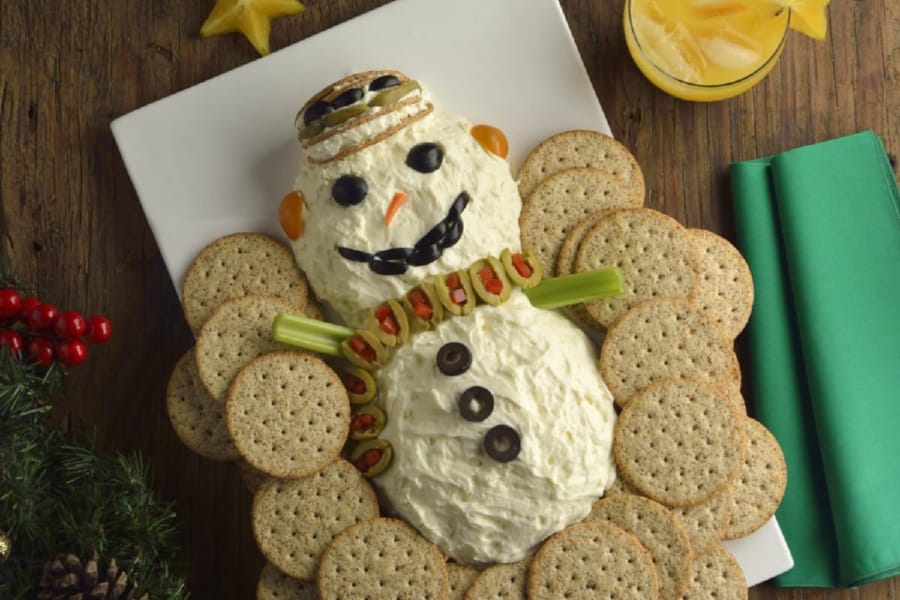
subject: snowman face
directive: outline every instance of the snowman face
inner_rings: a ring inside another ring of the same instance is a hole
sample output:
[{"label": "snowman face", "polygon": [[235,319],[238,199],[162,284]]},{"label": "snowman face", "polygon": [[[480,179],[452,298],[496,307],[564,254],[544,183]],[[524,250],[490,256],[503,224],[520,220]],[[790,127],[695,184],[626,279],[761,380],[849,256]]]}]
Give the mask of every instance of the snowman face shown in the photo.
[{"label": "snowman face", "polygon": [[[397,511],[449,555],[462,561],[515,562],[549,535],[583,518],[614,476],[610,448],[615,417],[611,397],[596,368],[592,348],[583,333],[558,313],[533,308],[522,292],[517,292],[501,307],[480,306],[470,315],[445,321],[434,330],[417,334],[396,352],[389,363],[378,372],[379,401],[387,416],[387,426],[379,437],[393,444],[393,463],[374,481],[385,493]],[[466,349],[462,361],[450,356],[454,369],[447,369],[446,347],[459,344]]]},{"label": "snowman face", "polygon": [[400,295],[427,275],[460,269],[489,254],[498,255],[505,248],[518,248],[519,238],[517,219],[522,205],[506,162],[484,150],[470,134],[470,123],[434,113],[382,141],[338,160],[318,165],[304,160],[296,186],[304,196],[305,233],[293,244],[299,264],[307,274],[318,295],[351,322],[352,315],[389,297]]}]

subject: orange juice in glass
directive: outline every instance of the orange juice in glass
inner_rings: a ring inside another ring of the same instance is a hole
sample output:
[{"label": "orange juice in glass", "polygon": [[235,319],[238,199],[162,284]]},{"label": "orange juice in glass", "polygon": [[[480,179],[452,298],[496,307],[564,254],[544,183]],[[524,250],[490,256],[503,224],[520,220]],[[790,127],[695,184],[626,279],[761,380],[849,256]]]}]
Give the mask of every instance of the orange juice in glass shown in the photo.
[{"label": "orange juice in glass", "polygon": [[749,89],[764,78],[775,65],[782,51],[790,22],[790,9],[773,11],[760,8],[763,3],[741,0],[625,0],[624,27],[627,46],[637,66],[652,83],[662,90],[678,98],[694,101],[714,101],[733,97]]}]

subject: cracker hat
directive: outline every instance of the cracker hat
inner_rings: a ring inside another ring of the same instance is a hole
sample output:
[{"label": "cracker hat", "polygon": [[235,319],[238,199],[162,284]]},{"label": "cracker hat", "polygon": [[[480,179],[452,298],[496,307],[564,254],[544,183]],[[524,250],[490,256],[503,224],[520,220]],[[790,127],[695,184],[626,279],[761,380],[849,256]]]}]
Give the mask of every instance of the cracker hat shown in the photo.
[{"label": "cracker hat", "polygon": [[434,106],[427,101],[418,82],[397,71],[377,70],[354,74],[332,84],[313,96],[299,111],[295,120],[301,145],[310,162],[322,164],[348,156],[385,139],[432,112]]}]

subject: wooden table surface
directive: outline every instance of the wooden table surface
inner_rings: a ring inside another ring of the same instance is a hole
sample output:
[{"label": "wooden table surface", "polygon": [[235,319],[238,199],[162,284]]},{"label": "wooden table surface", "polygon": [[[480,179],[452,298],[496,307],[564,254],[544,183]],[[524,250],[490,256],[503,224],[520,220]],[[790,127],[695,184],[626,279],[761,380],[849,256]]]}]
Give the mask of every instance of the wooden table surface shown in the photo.
[{"label": "wooden table surface", "polygon": [[[44,298],[61,306],[110,315],[116,332],[108,346],[95,351],[86,365],[72,371],[58,414],[97,427],[102,448],[144,452],[153,462],[157,488],[162,497],[174,501],[180,518],[184,555],[190,562],[190,585],[195,598],[251,598],[262,561],[249,531],[249,498],[233,465],[203,460],[185,448],[171,430],[164,408],[164,389],[172,365],[192,343],[175,292],[108,127],[113,118],[258,58],[240,35],[200,40],[197,34],[213,0],[121,1],[0,0],[0,219],[3,251],[24,279],[40,284]],[[750,158],[870,128],[882,136],[889,151],[900,151],[900,2],[836,0],[831,7],[828,40],[819,42],[791,34],[783,59],[766,81],[742,97],[716,104],[686,104],[660,93],[641,76],[627,55],[620,25],[622,0],[561,0],[572,30],[614,134],[633,150],[646,175],[649,206],[663,210],[689,226],[705,227],[732,238],[734,229],[725,169],[730,161]],[[382,4],[383,0],[309,0],[304,15],[274,21],[271,48],[278,49]],[[888,580],[848,591],[778,590],[766,584],[751,591],[751,598],[881,600],[898,597],[896,580]]]}]

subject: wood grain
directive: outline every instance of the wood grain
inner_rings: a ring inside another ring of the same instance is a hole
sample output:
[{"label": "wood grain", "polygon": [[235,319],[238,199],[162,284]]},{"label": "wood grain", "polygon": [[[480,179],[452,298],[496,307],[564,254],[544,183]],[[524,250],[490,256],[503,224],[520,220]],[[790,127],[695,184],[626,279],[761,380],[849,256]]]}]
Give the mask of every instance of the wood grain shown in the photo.
[{"label": "wood grain", "polygon": [[[58,403],[57,417],[96,427],[102,448],[142,452],[153,461],[158,493],[175,503],[181,520],[182,542],[194,598],[251,598],[262,562],[249,530],[249,495],[242,487],[235,467],[207,461],[188,451],[173,434],[164,411],[164,390],[170,369],[192,342],[177,297],[108,128],[111,119],[257,58],[251,46],[239,35],[200,40],[196,34],[213,3],[184,0],[125,2],[37,0],[0,0],[0,247],[24,279],[39,283],[43,297],[62,307],[109,315],[116,327],[112,341],[71,374],[65,398]],[[651,206],[665,211],[689,226],[706,227],[733,239],[733,219],[727,189],[726,164],[869,128],[883,137],[889,152],[900,150],[900,2],[844,1],[831,3],[829,36],[823,43],[792,35],[779,65],[764,82],[743,96],[718,104],[694,104],[677,101],[656,90],[641,76],[627,55],[620,26],[622,0],[562,0],[563,8],[614,133],[634,151],[645,172]],[[274,22],[271,47],[276,50],[385,3],[381,0],[309,0],[304,14]],[[848,590],[779,590],[764,584],[751,591],[752,599],[807,600],[884,600],[897,598],[895,579]]]}]

